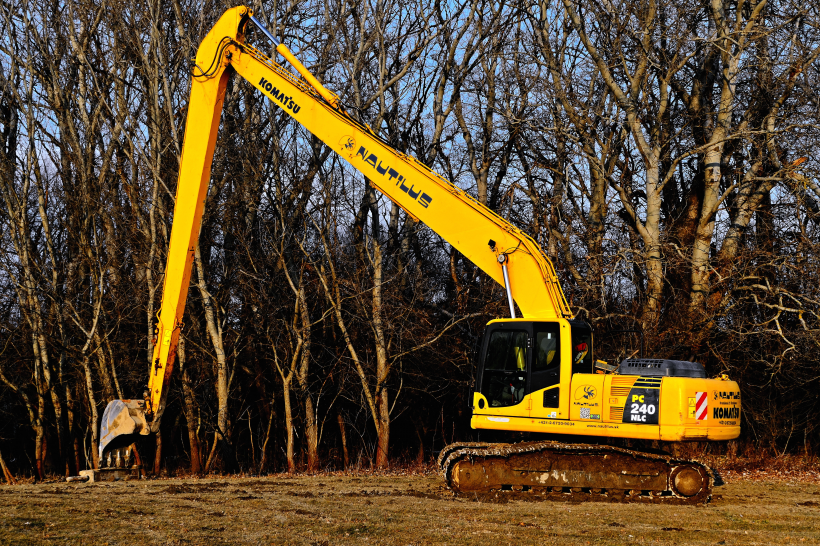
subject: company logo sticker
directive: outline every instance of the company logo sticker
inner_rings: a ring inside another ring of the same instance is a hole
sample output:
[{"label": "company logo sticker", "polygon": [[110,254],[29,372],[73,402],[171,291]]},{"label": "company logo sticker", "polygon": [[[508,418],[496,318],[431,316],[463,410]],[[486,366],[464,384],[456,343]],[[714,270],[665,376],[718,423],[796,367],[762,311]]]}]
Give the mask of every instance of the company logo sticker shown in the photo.
[{"label": "company logo sticker", "polygon": [[595,398],[597,394],[595,387],[590,385],[584,385],[577,388],[575,392],[575,399],[578,400],[583,399],[587,400],[591,400]]},{"label": "company logo sticker", "polygon": [[428,208],[432,201],[432,197],[418,188],[416,188],[416,184],[406,185],[408,181],[405,176],[385,162],[379,159],[377,155],[367,150],[364,146],[360,146],[353,158],[361,157],[362,161],[366,163],[379,175],[386,177],[388,182],[393,182],[395,179],[395,186],[398,186],[401,191],[405,193],[412,199],[416,201],[424,208]]},{"label": "company logo sticker", "polygon": [[356,141],[354,137],[347,135],[341,138],[339,142],[340,154],[348,157],[349,158],[353,158],[355,150],[356,145]]},{"label": "company logo sticker", "polygon": [[279,102],[281,108],[290,110],[295,114],[299,112],[301,108],[293,99],[291,96],[286,96],[285,91],[280,91],[270,82],[263,77],[258,84],[259,88],[265,90],[274,100]]}]

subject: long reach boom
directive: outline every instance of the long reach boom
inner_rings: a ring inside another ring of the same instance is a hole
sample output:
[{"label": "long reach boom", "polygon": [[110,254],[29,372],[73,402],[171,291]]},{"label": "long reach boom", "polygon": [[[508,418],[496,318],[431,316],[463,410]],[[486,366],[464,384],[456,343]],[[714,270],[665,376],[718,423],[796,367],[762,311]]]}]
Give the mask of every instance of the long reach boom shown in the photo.
[{"label": "long reach boom", "polygon": [[[288,49],[267,31],[253,16],[249,8],[241,6],[227,10],[200,44],[194,66],[162,298],[147,395],[144,400],[115,400],[109,404],[103,416],[99,452],[120,436],[116,445],[133,442],[133,436],[158,432],[173,370],[202,214],[206,201],[216,141],[227,83],[235,71],[363,174],[377,188],[413,218],[424,223],[506,289],[512,315],[514,299],[524,317],[541,319],[568,318],[572,316],[552,265],[537,243],[528,235],[417,160],[391,147],[370,129],[345,113],[338,98],[321,84]],[[297,70],[302,80],[244,41],[247,22],[253,22],[276,46],[276,50]]]}]

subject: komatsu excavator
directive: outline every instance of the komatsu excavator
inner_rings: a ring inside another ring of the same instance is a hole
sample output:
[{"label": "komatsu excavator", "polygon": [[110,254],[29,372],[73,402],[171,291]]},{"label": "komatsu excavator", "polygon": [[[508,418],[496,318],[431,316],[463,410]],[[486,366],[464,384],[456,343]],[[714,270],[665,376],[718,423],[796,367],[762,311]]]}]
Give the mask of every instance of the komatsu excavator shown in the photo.
[{"label": "komatsu excavator", "polygon": [[[346,113],[338,97],[327,89],[244,6],[227,10],[200,44],[195,60],[162,299],[148,387],[144,399],[111,401],[104,413],[99,447],[102,466],[124,465],[121,450],[139,436],[158,432],[174,364],[227,82],[236,72],[369,179],[373,185],[415,219],[424,223],[506,289],[511,318],[489,321],[484,334],[472,397],[471,428],[514,433],[540,433],[563,439],[576,436],[578,443],[550,440],[521,443],[459,443],[445,447],[438,460],[448,486],[458,493],[531,495],[546,498],[598,499],[689,504],[708,501],[717,476],[707,465],[655,451],[641,451],[613,445],[613,438],[673,442],[735,439],[740,433],[740,393],[738,385],[724,376],[708,379],[701,364],[670,360],[626,359],[616,367],[593,359],[593,335],[588,324],[574,319],[550,261],[532,238],[415,159],[397,151],[366,126]],[[256,25],[301,78],[245,42],[247,24]],[[524,317],[516,319],[515,303]]]}]

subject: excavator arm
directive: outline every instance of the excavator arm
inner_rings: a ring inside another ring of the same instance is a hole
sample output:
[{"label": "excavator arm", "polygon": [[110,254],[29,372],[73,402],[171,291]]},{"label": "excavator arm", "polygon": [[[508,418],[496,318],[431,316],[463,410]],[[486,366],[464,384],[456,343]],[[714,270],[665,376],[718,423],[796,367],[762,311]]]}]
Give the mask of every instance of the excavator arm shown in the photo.
[{"label": "excavator arm", "polygon": [[[147,395],[144,400],[114,400],[104,412],[99,452],[118,438],[117,446],[137,435],[157,432],[164,409],[181,328],[193,261],[210,179],[211,167],[227,82],[235,71],[368,178],[373,185],[415,219],[424,223],[506,289],[512,314],[514,298],[525,318],[569,318],[571,314],[552,265],[532,238],[415,159],[396,150],[366,126],[345,113],[336,96],[325,88],[303,65],[256,20],[246,6],[227,10],[201,43],[194,66],[172,228],[166,266],[163,292]],[[244,41],[244,30],[251,21],[276,44],[276,50],[298,71],[301,79]]]}]

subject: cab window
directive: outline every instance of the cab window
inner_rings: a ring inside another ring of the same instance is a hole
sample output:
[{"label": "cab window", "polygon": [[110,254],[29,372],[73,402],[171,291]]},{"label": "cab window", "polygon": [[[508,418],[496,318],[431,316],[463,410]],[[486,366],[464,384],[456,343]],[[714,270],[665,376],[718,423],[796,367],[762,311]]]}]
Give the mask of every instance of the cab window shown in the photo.
[{"label": "cab window", "polygon": [[516,330],[496,330],[491,334],[487,347],[482,376],[481,392],[487,399],[490,406],[495,407],[511,406],[521,402],[524,396],[526,388],[528,349],[529,336],[526,331]]},{"label": "cab window", "polygon": [[[535,339],[534,350],[535,355],[531,377],[530,392],[534,392],[550,387],[554,387],[560,383],[560,364],[561,360],[560,341],[560,325],[556,323],[536,323],[534,334]],[[560,388],[556,387],[543,392],[543,407],[559,407]]]},{"label": "cab window", "polygon": [[536,342],[536,359],[533,372],[543,371],[556,366],[559,364],[560,356],[558,349],[558,333],[556,327],[555,331],[536,332],[535,336]]}]

